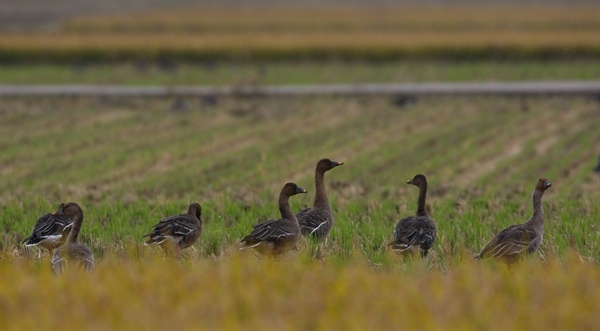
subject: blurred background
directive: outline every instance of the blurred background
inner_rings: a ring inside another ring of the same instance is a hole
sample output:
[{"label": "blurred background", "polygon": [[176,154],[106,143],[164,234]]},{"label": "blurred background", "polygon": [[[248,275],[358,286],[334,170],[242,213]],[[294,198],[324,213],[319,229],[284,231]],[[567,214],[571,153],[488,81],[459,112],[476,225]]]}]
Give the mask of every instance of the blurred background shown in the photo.
[{"label": "blurred background", "polygon": [[68,1],[5,0],[0,7],[0,64],[2,84],[80,84],[171,85],[212,85],[285,84],[452,81],[587,80],[597,80],[600,73],[598,58],[600,54],[598,3],[593,1],[401,1],[165,1],[102,1],[98,0]]},{"label": "blurred background", "polygon": [[[391,143],[384,132],[399,132],[398,139],[419,143],[402,125],[407,121],[429,123],[422,128],[438,134],[451,123],[433,119],[449,116],[460,126],[459,118],[473,109],[499,123],[507,123],[505,131],[493,134],[483,118],[474,121],[471,132],[453,130],[414,149],[415,161],[402,160],[407,172],[443,171],[435,167],[453,156],[450,151],[434,154],[434,145],[442,141],[458,141],[467,150],[475,140],[483,155],[473,154],[473,166],[481,164],[479,178],[500,171],[495,155],[506,161],[527,157],[530,144],[546,139],[538,154],[543,154],[570,138],[589,140],[589,145],[576,150],[577,164],[561,164],[567,149],[545,156],[545,162],[531,169],[532,175],[551,168],[550,175],[573,172],[578,167],[596,168],[600,148],[592,128],[580,127],[585,124],[598,125],[597,105],[600,88],[600,6],[597,1],[399,1],[108,1],[94,0],[72,1],[4,0],[0,6],[0,85],[19,88],[42,86],[67,98],[44,98],[25,93],[19,97],[5,95],[1,100],[3,155],[3,196],[11,196],[12,190],[31,192],[54,183],[45,181],[66,172],[72,177],[73,192],[100,191],[100,196],[112,194],[116,187],[140,195],[151,195],[166,188],[179,195],[190,189],[189,178],[205,178],[207,171],[231,168],[231,172],[212,174],[210,179],[243,175],[234,163],[227,161],[195,165],[195,159],[183,149],[202,141],[193,134],[185,137],[129,134],[152,122],[155,131],[172,130],[167,124],[171,113],[184,113],[215,141],[228,141],[227,133],[240,133],[228,144],[247,144],[244,133],[277,132],[276,122],[308,125],[315,131],[289,135],[290,144],[315,141],[316,133],[331,128],[355,129],[357,145],[365,150]],[[526,93],[486,100],[467,94],[456,98],[389,92],[367,96],[348,94],[340,98],[275,96],[268,98],[267,93],[239,94],[244,87],[279,86],[302,86],[338,84],[455,83],[574,82],[592,84],[592,91],[568,93],[559,98],[551,92],[531,97]],[[377,169],[376,161],[366,154],[349,155],[348,142],[335,135],[322,135],[320,144],[292,149],[289,158],[312,153],[338,153],[347,160],[363,160],[368,170]],[[277,167],[273,157],[281,147],[264,138],[240,149],[237,154]],[[49,168],[46,157],[57,157],[62,151],[79,150],[81,145],[99,148],[94,156],[105,171],[104,178],[86,165],[81,153],[64,153],[64,167]],[[294,170],[256,181],[258,168],[245,174],[253,184],[275,187],[287,177],[311,175]],[[118,92],[129,87],[167,87],[155,95],[129,91],[126,97],[93,93],[106,84]],[[228,87],[227,93],[184,94],[167,89],[180,86]],[[60,123],[74,135],[66,142],[52,134],[53,120],[58,115],[72,119],[70,123]],[[138,183],[122,186],[123,169],[151,178],[147,188]],[[368,120],[368,109],[380,109],[378,115],[391,120],[384,127]],[[299,121],[294,116],[313,111],[322,118],[318,123]],[[368,192],[390,173],[373,171],[380,179],[362,181]],[[146,170],[157,159],[174,159],[155,172]],[[122,143],[101,135],[107,130],[123,133]],[[161,178],[166,172],[182,176],[181,167],[190,173],[172,182]],[[71,88],[91,85],[93,92],[84,98]],[[555,127],[561,120],[576,123],[569,133]],[[234,157],[217,148],[212,159]],[[466,166],[456,166],[448,174],[470,172]],[[226,120],[207,121],[216,114],[225,116]],[[199,188],[198,194],[223,187]],[[108,152],[117,161],[109,162],[103,155]],[[365,119],[359,124],[352,122],[354,116]],[[25,139],[39,144],[18,145]],[[552,116],[550,110],[559,112],[562,119]],[[383,155],[401,153],[382,149]],[[152,146],[143,145],[143,139],[156,143]],[[30,170],[19,166],[27,159]],[[341,116],[340,108],[352,113]],[[180,130],[193,130],[173,123]],[[538,132],[530,132],[537,121]],[[95,131],[99,138],[89,138]],[[53,147],[58,152],[48,156]]]},{"label": "blurred background", "polygon": [[[52,178],[68,175],[75,196],[109,196],[116,191],[151,197],[158,192],[201,194],[230,188],[232,175],[249,180],[248,186],[275,189],[287,178],[310,176],[302,167],[280,171],[274,157],[281,151],[289,152],[289,160],[304,155],[338,153],[343,161],[362,161],[376,179],[362,179],[360,192],[387,191],[383,184],[395,173],[381,170],[377,163],[398,157],[404,148],[415,156],[413,162],[404,157],[400,166],[407,172],[445,172],[461,185],[467,182],[458,176],[477,166],[477,178],[503,173],[498,162],[512,162],[512,171],[519,171],[514,163],[527,156],[530,144],[541,144],[538,154],[550,153],[554,147],[573,139],[589,141],[587,147],[580,146],[574,153],[575,164],[563,164],[569,148],[546,155],[543,163],[528,170],[534,177],[543,170],[548,176],[577,173],[573,169],[596,167],[600,148],[597,139],[600,66],[600,5],[595,1],[251,1],[72,1],[4,0],[0,6],[0,85],[20,88],[41,86],[57,93],[59,98],[36,97],[26,91],[22,96],[4,96],[0,101],[2,119],[2,195],[13,199],[15,190],[27,195],[57,184]],[[441,97],[398,92],[364,95],[290,97],[239,93],[244,87],[417,83],[574,82],[596,86],[591,91],[555,96],[551,93],[533,96],[524,93],[487,99],[472,95]],[[455,140],[473,157],[472,164],[437,169],[460,150],[435,152],[434,145]],[[131,87],[167,87],[156,94],[96,95],[99,86],[112,86],[116,92]],[[290,122],[310,129],[277,137],[288,142],[277,145],[260,133],[276,132]],[[180,86],[229,87],[228,93],[184,94],[167,89]],[[186,151],[196,144],[213,153],[211,161],[198,165],[194,156]],[[194,130],[177,122],[197,122],[199,130],[184,137],[154,134],[166,130]],[[469,131],[453,129],[444,134],[443,129],[466,124],[459,119],[475,109],[477,116]],[[230,151],[210,147],[197,135],[204,131],[210,139],[241,148]],[[260,161],[262,165],[245,172],[231,159],[242,158]],[[191,178],[222,180],[222,185],[191,188]],[[426,123],[419,138],[402,126],[405,122]],[[357,135],[346,140],[325,132],[350,129]],[[93,91],[83,97],[71,88],[90,85]],[[56,136],[51,127],[70,131],[70,138]],[[170,160],[157,170],[148,170],[157,159]],[[498,134],[486,125],[505,123],[506,128]],[[151,124],[154,131],[135,135],[129,134]],[[77,152],[83,146],[97,148],[89,156]],[[123,184],[129,173],[139,173],[139,179]],[[569,133],[555,126],[560,122],[572,124]],[[405,143],[393,148],[389,133]],[[63,167],[48,166],[48,157],[63,163]],[[168,117],[172,113],[189,114],[186,120]],[[103,173],[87,165],[92,156]],[[53,123],[56,116],[69,118],[71,122]],[[368,155],[374,145],[382,160]],[[391,121],[380,123],[368,116],[380,116]],[[247,134],[259,139],[248,145]],[[290,150],[287,145],[310,143]],[[165,174],[174,174],[178,180],[165,179]],[[355,155],[346,146],[356,143]],[[277,168],[279,177],[266,169]],[[420,146],[418,139],[430,139]],[[102,136],[107,131],[120,134]],[[446,115],[454,121],[444,123]]]}]

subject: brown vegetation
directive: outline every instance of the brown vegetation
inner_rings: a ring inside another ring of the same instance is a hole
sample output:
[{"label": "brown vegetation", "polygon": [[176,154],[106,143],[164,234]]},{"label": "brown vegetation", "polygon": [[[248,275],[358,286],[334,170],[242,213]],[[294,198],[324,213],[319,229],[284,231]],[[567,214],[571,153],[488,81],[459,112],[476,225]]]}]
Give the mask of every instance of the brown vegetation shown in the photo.
[{"label": "brown vegetation", "polygon": [[548,56],[585,57],[599,54],[597,8],[586,6],[518,6],[427,7],[315,8],[310,7],[296,8],[207,8],[133,15],[82,18],[69,21],[59,30],[51,32],[2,33],[0,41],[0,60],[11,61],[30,59],[119,59],[133,57],[158,59],[166,57],[187,59],[224,57],[229,58],[262,58],[267,59],[321,57],[388,59],[404,56],[422,56],[471,57],[490,56],[511,58]]}]

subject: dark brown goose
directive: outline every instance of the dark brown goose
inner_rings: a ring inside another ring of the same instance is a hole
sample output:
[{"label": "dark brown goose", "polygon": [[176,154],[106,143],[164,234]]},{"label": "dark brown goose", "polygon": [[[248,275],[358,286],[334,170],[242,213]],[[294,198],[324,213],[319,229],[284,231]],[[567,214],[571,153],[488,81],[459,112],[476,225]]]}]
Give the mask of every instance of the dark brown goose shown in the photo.
[{"label": "dark brown goose", "polygon": [[71,229],[66,239],[64,244],[60,245],[54,252],[52,259],[52,267],[55,273],[61,274],[71,263],[75,264],[80,268],[89,272],[93,269],[95,264],[93,254],[89,248],[83,244],[78,242],[78,237],[83,221],[83,213],[79,205],[73,202],[69,202],[57,211],[57,215],[68,218],[72,221]]},{"label": "dark brown goose", "polygon": [[241,249],[249,248],[253,248],[260,253],[266,255],[278,255],[294,248],[301,234],[300,227],[296,218],[289,205],[289,197],[298,194],[308,192],[299,187],[294,183],[286,183],[279,196],[279,208],[282,219],[271,220],[254,225],[252,232],[241,240],[242,245]]},{"label": "dark brown goose", "polygon": [[193,203],[189,205],[187,213],[174,216],[164,219],[154,226],[152,232],[142,237],[150,237],[145,243],[145,245],[157,244],[167,251],[179,254],[181,250],[190,247],[197,241],[201,234],[203,229],[201,219],[201,206],[197,203]]},{"label": "dark brown goose", "polygon": [[296,215],[300,225],[301,231],[304,236],[310,236],[321,240],[327,237],[334,224],[334,219],[329,201],[328,199],[324,182],[324,173],[338,166],[343,165],[343,162],[339,162],[328,159],[322,159],[317,164],[315,171],[315,197],[313,207],[300,210]]},{"label": "dark brown goose", "polygon": [[[49,213],[42,216],[38,219],[30,236],[24,239],[23,243],[27,246],[34,246],[38,245],[48,250],[52,257],[53,250],[63,243],[71,228],[70,226],[72,221],[64,216],[59,216],[56,211],[52,213]],[[64,204],[60,204],[59,210],[64,207]]]},{"label": "dark brown goose", "polygon": [[535,190],[532,195],[533,213],[527,222],[511,226],[503,230],[488,243],[484,247],[480,253],[476,255],[476,259],[493,258],[497,258],[509,264],[515,263],[526,254],[530,254],[538,250],[542,243],[543,235],[544,213],[542,205],[542,199],[544,192],[552,185],[547,178],[540,178],[536,184]]},{"label": "dark brown goose", "polygon": [[394,241],[390,243],[394,250],[405,251],[412,253],[420,251],[422,257],[426,257],[436,238],[436,229],[434,221],[429,217],[425,206],[427,187],[427,181],[425,175],[419,174],[406,183],[419,187],[419,191],[418,206],[416,216],[407,217],[398,221],[394,233]]}]

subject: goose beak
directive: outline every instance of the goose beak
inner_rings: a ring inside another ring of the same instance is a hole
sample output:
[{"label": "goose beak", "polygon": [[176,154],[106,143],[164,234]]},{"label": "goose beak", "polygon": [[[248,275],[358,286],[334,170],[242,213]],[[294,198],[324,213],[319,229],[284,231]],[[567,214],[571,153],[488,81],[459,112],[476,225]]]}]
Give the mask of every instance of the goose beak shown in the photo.
[{"label": "goose beak", "polygon": [[295,191],[296,194],[304,193],[308,193],[306,192],[308,191],[300,187],[297,187]]},{"label": "goose beak", "polygon": [[405,183],[409,184],[412,184],[413,183],[412,178],[411,180],[409,180]]},{"label": "goose beak", "polygon": [[544,187],[547,188],[551,187],[552,185],[549,181],[545,181],[544,183]]}]

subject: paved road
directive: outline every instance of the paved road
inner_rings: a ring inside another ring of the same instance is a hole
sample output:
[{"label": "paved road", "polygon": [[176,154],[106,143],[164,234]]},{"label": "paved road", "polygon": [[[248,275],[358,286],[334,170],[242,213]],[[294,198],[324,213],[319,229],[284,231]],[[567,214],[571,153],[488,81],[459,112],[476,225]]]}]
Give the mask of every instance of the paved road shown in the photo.
[{"label": "paved road", "polygon": [[127,86],[101,85],[0,85],[0,96],[110,96],[115,97],[138,96],[198,96],[231,95],[273,96],[314,95],[450,95],[595,95],[600,96],[600,81],[540,81],[536,82],[485,82],[455,83],[357,84],[304,85],[260,86],[232,86],[218,87],[196,86],[176,86],[172,87],[162,86],[133,87]]}]

